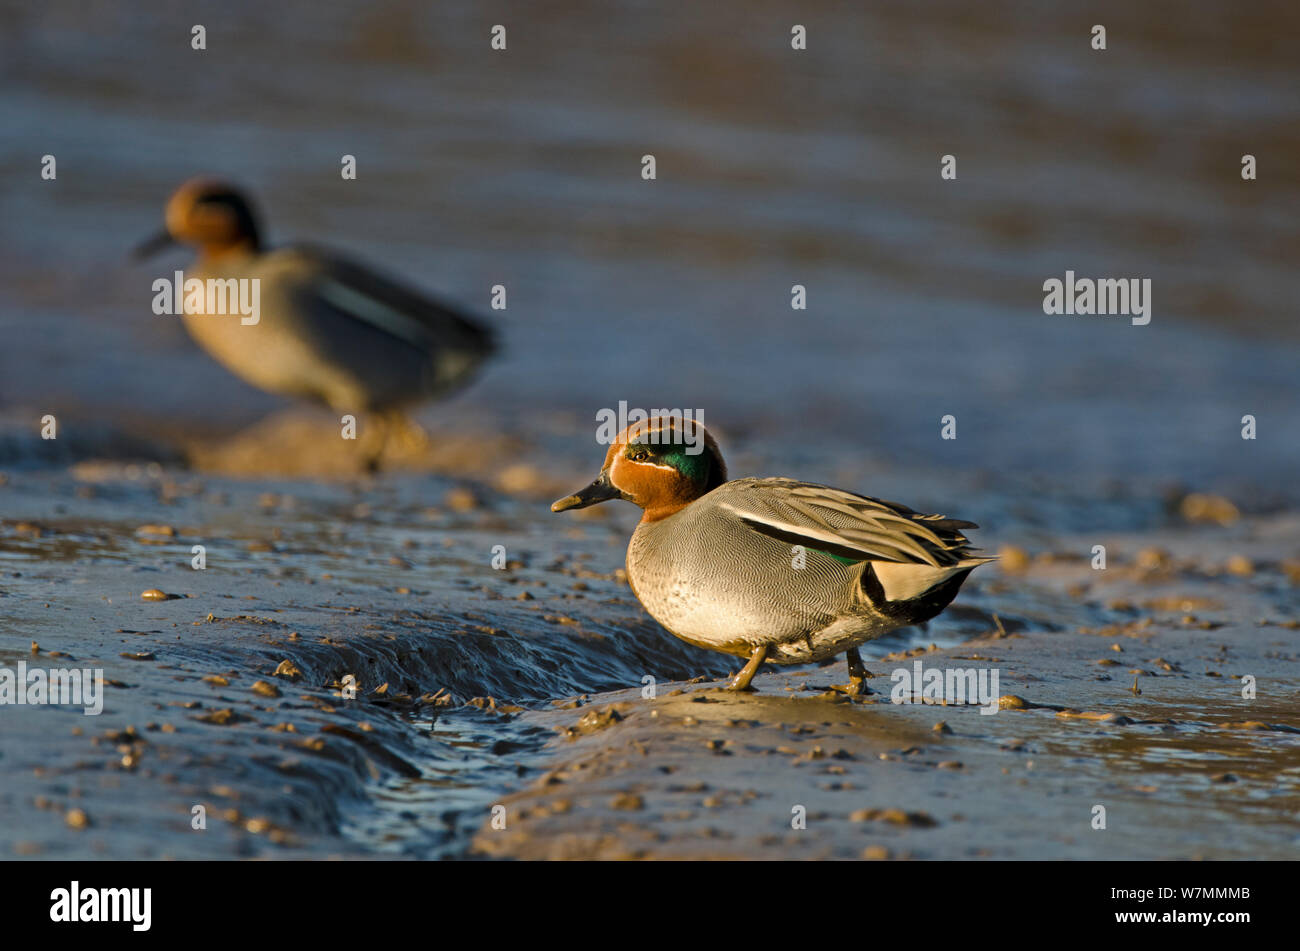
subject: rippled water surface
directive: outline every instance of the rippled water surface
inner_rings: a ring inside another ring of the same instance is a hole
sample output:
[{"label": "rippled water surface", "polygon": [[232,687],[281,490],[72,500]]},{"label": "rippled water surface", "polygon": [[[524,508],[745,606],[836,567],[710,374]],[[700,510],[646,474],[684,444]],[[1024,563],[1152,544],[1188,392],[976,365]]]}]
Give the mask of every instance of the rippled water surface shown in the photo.
[{"label": "rippled water surface", "polygon": [[[810,49],[791,51],[789,4],[458,3],[122,5],[0,2],[0,189],[0,649],[7,664],[40,652],[103,665],[116,682],[104,720],[82,728],[66,711],[25,709],[0,716],[0,755],[20,778],[0,793],[4,846],[23,855],[528,854],[536,841],[568,842],[562,810],[529,802],[546,835],[472,847],[489,807],[537,784],[598,739],[562,739],[587,712],[631,699],[647,673],[666,685],[726,674],[730,662],[675,641],[644,614],[618,572],[634,515],[611,506],[577,518],[551,516],[545,502],[591,478],[602,456],[591,435],[601,407],[696,407],[720,438],[733,475],[785,473],[980,522],[979,543],[1042,555],[1023,574],[983,568],[937,621],[873,645],[872,660],[932,645],[953,652],[1002,630],[1033,640],[1005,687],[1038,703],[1123,710],[1131,729],[1085,733],[1044,705],[966,738],[995,751],[1017,723],[1057,788],[1119,782],[1153,833],[1149,854],[1176,857],[1264,848],[1295,801],[1294,717],[1284,703],[1243,711],[1209,674],[1218,630],[1247,671],[1295,688],[1295,524],[1300,468],[1295,301],[1300,298],[1300,88],[1295,4],[1067,4],[798,4]],[[468,391],[420,413],[439,451],[405,473],[362,479],[309,452],[334,425],[245,386],[203,355],[173,319],[151,315],[152,280],[186,264],[184,254],[139,266],[126,251],[157,229],[166,195],[196,173],[226,175],[256,195],[273,243],[307,239],[335,246],[494,321],[505,349]],[[1042,283],[1065,275],[1151,279],[1152,321],[1044,315]],[[1052,856],[1060,803],[1018,773],[998,793],[1044,836],[1014,855]],[[918,794],[980,816],[1004,763],[971,756],[966,787],[920,784]],[[1253,828],[1234,844],[1207,834],[1188,846],[1150,798]],[[875,748],[879,706],[843,728],[860,757],[886,754],[931,722],[899,711],[896,743]],[[1186,521],[1186,491],[1224,493],[1236,506],[1226,526]],[[925,857],[1002,853],[945,821]],[[1132,678],[1090,667],[1119,641],[1152,687],[1125,695]],[[727,715],[773,727],[805,716],[795,699]],[[207,840],[187,834],[189,807],[201,800],[223,819]],[[771,681],[792,694],[841,675],[812,668]],[[1090,574],[1084,557],[1101,538],[1124,576]],[[1147,603],[1212,591],[1214,605],[1167,613]],[[1141,572],[1142,551],[1174,551],[1168,576]],[[95,824],[71,838],[63,815],[80,801]],[[1151,618],[1159,646],[1146,656],[1146,629],[1090,634]],[[338,699],[345,674],[360,677],[362,703]],[[1108,50],[1089,49],[1091,22],[1108,25]],[[60,439],[40,440],[35,421],[56,414]],[[488,49],[493,23],[508,25],[508,51]],[[1228,557],[1252,552],[1251,574],[1226,572]],[[208,50],[189,49],[192,24],[207,25]],[[58,180],[41,181],[37,160],[57,156]],[[1258,181],[1240,179],[1242,154],[1258,157]],[[209,570],[189,570],[196,543],[208,546]],[[508,309],[488,310],[494,284],[508,287]],[[227,708],[244,718],[226,726],[200,718]],[[342,155],[357,156],[358,179],[339,178]],[[156,604],[138,598],[154,586],[180,597]],[[807,310],[790,309],[794,284],[807,288]],[[641,180],[644,154],[656,156],[658,179]],[[506,571],[489,566],[496,544],[510,553]],[[946,154],[957,158],[956,181],[938,176]],[[1178,674],[1150,662],[1179,650]],[[1256,417],[1259,438],[1241,439],[1244,415]],[[250,691],[257,680],[278,684],[278,698]],[[715,844],[746,835],[720,824]],[[275,677],[291,658],[302,678]]]}]

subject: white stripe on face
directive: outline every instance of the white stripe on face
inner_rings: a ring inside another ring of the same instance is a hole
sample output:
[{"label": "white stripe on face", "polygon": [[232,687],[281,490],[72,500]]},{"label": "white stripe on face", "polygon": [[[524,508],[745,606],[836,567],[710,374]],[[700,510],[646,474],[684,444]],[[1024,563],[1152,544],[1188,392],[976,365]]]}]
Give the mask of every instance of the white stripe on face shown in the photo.
[{"label": "white stripe on face", "polygon": [[[670,443],[643,443],[629,443],[629,447],[624,456],[631,464],[677,473],[677,468],[671,465],[656,463],[649,460],[634,460],[627,453],[635,452],[643,449],[653,455],[652,445],[674,445]],[[651,439],[664,431],[656,430],[650,433],[641,432],[637,434],[640,438]]]},{"label": "white stripe on face", "polygon": [[677,473],[678,471],[675,466],[659,464],[648,461],[640,461],[629,459],[627,461],[635,465]]}]

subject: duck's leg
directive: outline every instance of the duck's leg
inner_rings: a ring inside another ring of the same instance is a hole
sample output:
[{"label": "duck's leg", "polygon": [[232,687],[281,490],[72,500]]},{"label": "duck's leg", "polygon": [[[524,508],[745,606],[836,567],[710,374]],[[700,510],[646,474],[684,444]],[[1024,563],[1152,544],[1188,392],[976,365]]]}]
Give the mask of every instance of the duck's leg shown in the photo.
[{"label": "duck's leg", "polygon": [[856,696],[860,696],[872,693],[867,686],[866,681],[870,674],[863,663],[857,648],[853,647],[846,651],[846,657],[850,679],[848,686],[848,694]]},{"label": "duck's leg", "polygon": [[432,441],[426,431],[405,412],[393,411],[391,420],[392,432],[392,444],[399,454],[406,457],[415,457],[428,451],[432,445]]},{"label": "duck's leg", "polygon": [[365,435],[363,469],[370,474],[375,474],[380,470],[382,458],[389,441],[392,426],[389,414],[383,411],[377,411],[369,414]]},{"label": "duck's leg", "polygon": [[755,648],[747,664],[735,677],[728,686],[728,689],[739,691],[749,691],[753,689],[750,685],[752,680],[765,660],[768,650],[768,645],[761,645]]}]

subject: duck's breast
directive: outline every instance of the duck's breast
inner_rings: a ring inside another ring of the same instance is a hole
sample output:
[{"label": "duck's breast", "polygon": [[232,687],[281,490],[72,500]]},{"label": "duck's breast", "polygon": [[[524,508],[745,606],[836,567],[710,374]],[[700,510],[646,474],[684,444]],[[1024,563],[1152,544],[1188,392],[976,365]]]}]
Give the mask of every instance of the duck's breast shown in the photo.
[{"label": "duck's breast", "polygon": [[[205,264],[186,275],[204,281],[205,287],[201,308],[187,307],[182,319],[188,333],[209,355],[243,380],[268,392],[297,397],[320,398],[333,381],[334,372],[314,357],[311,341],[299,332],[303,317],[294,313],[288,292],[296,276],[286,273],[278,251],[259,255],[233,256]],[[210,282],[222,282],[226,307],[210,307],[206,287],[216,286]],[[249,315],[230,305],[230,290],[241,292],[246,304],[255,300],[256,308]]]},{"label": "duck's breast", "polygon": [[857,569],[817,552],[795,551],[792,546],[756,532],[713,504],[706,496],[666,519],[639,525],[628,547],[627,568],[634,591],[648,612],[672,633],[689,641],[733,653],[747,653],[754,645],[805,639],[854,611]]},{"label": "duck's breast", "polygon": [[427,351],[354,314],[359,296],[335,278],[330,260],[305,249],[290,247],[206,266],[201,278],[258,280],[258,307],[256,323],[221,314],[186,313],[185,324],[191,335],[208,353],[241,378],[265,390],[284,395],[311,398],[348,413],[414,402],[430,392],[433,371]]}]

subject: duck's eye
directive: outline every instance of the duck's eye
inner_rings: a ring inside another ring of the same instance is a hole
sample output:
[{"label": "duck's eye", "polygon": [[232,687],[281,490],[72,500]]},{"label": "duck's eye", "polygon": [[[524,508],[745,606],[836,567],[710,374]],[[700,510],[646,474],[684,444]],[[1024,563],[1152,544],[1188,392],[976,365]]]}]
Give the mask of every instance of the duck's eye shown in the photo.
[{"label": "duck's eye", "polygon": [[631,460],[639,462],[649,459],[650,453],[645,449],[638,449],[633,451],[630,457]]}]

